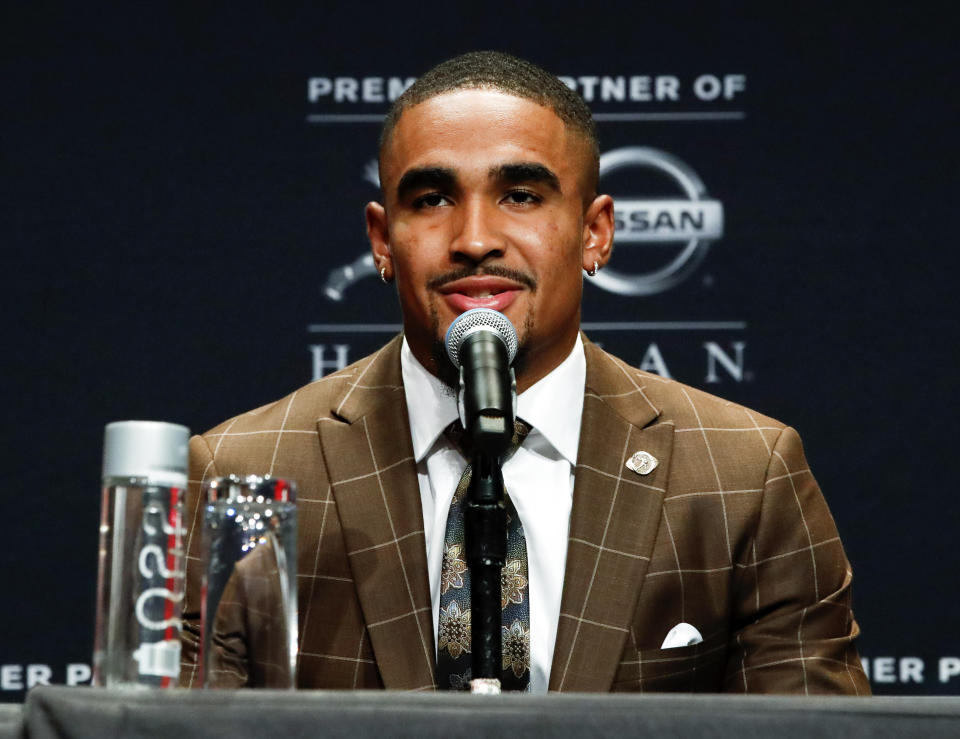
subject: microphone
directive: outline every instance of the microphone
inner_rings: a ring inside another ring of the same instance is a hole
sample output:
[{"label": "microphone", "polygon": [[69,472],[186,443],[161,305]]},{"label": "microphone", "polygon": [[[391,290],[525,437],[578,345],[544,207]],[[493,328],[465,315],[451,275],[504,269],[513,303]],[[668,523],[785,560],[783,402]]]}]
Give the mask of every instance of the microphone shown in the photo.
[{"label": "microphone", "polygon": [[514,421],[516,409],[516,380],[511,365],[517,353],[518,339],[514,327],[506,316],[492,309],[478,308],[465,311],[450,326],[445,337],[445,347],[450,360],[460,373],[460,386],[458,397],[461,421],[477,448],[493,457],[498,457],[507,450],[514,432]]},{"label": "microphone", "polygon": [[509,447],[514,431],[516,392],[515,374],[510,366],[517,352],[518,340],[514,327],[504,315],[491,309],[480,308],[466,311],[453,322],[447,332],[444,343],[450,360],[460,373],[458,400],[461,422],[473,439],[472,472],[464,517],[466,557],[470,570],[472,670],[471,692],[499,692],[502,663],[502,599],[501,574],[506,560],[507,534],[504,484],[499,459]]}]

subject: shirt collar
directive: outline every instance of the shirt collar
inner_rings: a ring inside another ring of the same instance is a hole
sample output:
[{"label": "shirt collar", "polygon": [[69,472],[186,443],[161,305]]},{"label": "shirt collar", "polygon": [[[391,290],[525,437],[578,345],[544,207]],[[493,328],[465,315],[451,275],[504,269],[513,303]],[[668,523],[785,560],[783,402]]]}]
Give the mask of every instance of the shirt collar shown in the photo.
[{"label": "shirt collar", "polygon": [[401,348],[401,369],[411,431],[411,435],[415,459],[418,464],[422,461],[445,428],[458,418],[457,402],[453,391],[432,374],[416,359],[409,347],[405,336]]},{"label": "shirt collar", "polygon": [[517,414],[537,431],[572,465],[576,465],[583,405],[586,373],[585,355],[581,338],[578,332],[574,347],[564,361],[546,376],[518,396]]},{"label": "shirt collar", "polygon": [[[518,415],[538,432],[572,465],[576,465],[586,373],[586,361],[581,338],[578,334],[573,348],[565,360],[546,376],[518,396]],[[415,459],[418,464],[425,458],[444,429],[458,418],[456,398],[452,391],[426,369],[412,353],[404,336],[401,351],[401,367]],[[569,402],[557,402],[557,398],[566,398]]]}]

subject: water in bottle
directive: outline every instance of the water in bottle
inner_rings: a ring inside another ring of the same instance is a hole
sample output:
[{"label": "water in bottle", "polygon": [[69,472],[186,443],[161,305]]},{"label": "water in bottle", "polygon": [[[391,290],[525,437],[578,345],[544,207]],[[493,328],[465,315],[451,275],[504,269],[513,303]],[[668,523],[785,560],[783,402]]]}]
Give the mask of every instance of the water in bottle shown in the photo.
[{"label": "water in bottle", "polygon": [[151,421],[127,421],[108,424],[105,431],[93,683],[99,686],[176,687],[179,678],[181,614],[185,572],[184,549],[183,500],[186,490],[189,431],[185,426]]}]

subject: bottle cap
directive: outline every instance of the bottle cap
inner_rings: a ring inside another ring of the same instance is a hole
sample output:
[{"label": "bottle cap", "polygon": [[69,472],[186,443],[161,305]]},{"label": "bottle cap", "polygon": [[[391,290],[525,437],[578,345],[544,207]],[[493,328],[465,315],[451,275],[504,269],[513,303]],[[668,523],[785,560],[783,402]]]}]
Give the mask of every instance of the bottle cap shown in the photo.
[{"label": "bottle cap", "polygon": [[146,478],[151,484],[181,487],[186,484],[188,464],[189,429],[183,425],[151,421],[120,421],[107,424],[105,428],[103,463],[103,478]]}]

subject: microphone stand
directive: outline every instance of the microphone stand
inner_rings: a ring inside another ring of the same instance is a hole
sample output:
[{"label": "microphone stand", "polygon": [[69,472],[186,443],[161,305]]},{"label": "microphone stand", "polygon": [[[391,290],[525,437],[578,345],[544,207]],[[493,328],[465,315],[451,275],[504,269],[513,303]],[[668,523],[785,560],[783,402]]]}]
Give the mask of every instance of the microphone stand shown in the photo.
[{"label": "microphone stand", "polygon": [[471,610],[472,678],[469,686],[472,693],[497,694],[501,693],[499,676],[502,669],[502,636],[501,573],[506,557],[506,510],[504,502],[504,486],[499,457],[478,449],[473,454],[473,471],[464,518],[466,551],[471,580]]}]

